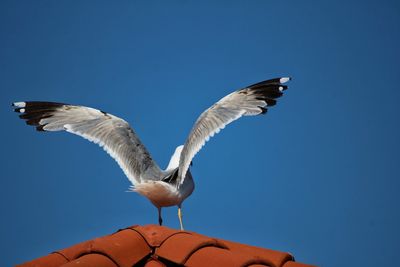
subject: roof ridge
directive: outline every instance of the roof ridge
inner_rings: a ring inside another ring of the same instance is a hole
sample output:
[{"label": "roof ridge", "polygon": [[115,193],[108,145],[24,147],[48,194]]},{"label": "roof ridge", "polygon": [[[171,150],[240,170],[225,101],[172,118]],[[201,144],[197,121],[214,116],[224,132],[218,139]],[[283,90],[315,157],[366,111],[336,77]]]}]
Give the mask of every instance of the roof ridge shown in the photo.
[{"label": "roof ridge", "polygon": [[[125,229],[129,229],[134,231],[136,232],[143,237],[146,242],[150,247],[155,248],[162,246],[163,243],[174,235],[185,234],[193,235],[193,232],[187,231],[178,230],[169,228],[164,226],[154,225],[150,224],[152,225],[141,226],[137,225],[125,228]],[[160,232],[160,228],[161,228],[165,231]]]},{"label": "roof ridge", "polygon": [[147,225],[143,226],[136,225],[117,230],[112,234],[92,239],[55,252],[35,260],[19,265],[21,267],[56,267],[71,266],[79,263],[81,267],[96,266],[124,267],[141,266],[152,267],[171,266],[228,266],[243,267],[258,266],[281,267],[311,267],[313,266],[294,262],[293,256],[288,253],[239,243],[206,236],[195,232],[178,230],[156,225]]}]

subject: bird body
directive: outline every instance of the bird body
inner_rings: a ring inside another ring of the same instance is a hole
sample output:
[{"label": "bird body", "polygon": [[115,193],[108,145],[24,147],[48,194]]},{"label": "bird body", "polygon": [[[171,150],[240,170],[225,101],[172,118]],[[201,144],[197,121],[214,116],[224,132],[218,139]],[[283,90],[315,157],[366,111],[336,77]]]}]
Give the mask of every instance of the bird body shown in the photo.
[{"label": "bird body", "polygon": [[146,197],[158,208],[173,206],[180,206],[185,199],[191,195],[194,189],[194,182],[189,170],[185,179],[185,182],[178,188],[173,184],[163,181],[148,181],[140,183],[133,187],[132,186],[132,190]]},{"label": "bird body", "polygon": [[191,195],[194,189],[194,183],[190,168],[191,163],[193,158],[207,141],[227,125],[243,116],[252,116],[266,113],[268,108],[276,104],[276,99],[282,95],[287,88],[285,84],[291,78],[284,77],[264,81],[236,91],[224,97],[202,113],[196,121],[184,145],[178,146],[172,156],[166,170],[161,170],[134,131],[126,121],[111,114],[93,108],[52,102],[42,102],[34,101],[13,103],[16,112],[21,113],[20,118],[25,120],[28,125],[35,126],[38,131],[66,131],[80,136],[99,145],[116,160],[132,184],[131,190],[145,196],[158,209],[159,223],[162,225],[161,208],[171,206],[178,206],[178,213],[181,229],[183,229],[181,207],[184,200]]}]

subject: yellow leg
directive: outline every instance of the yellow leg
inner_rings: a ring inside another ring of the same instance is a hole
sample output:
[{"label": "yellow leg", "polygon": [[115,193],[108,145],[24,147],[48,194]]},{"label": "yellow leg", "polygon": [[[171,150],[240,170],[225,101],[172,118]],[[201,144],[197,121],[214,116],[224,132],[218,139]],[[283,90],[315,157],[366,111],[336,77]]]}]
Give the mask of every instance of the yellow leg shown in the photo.
[{"label": "yellow leg", "polygon": [[180,227],[182,231],[184,230],[183,226],[182,217],[182,212],[180,207],[178,207],[178,216],[180,223]]}]

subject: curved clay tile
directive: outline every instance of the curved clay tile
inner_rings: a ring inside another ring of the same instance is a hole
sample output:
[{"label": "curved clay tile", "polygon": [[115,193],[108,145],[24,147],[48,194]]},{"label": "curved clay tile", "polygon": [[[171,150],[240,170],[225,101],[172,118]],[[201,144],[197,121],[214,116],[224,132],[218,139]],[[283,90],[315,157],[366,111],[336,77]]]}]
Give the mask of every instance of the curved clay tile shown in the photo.
[{"label": "curved clay tile", "polygon": [[151,260],[145,263],[147,264],[143,265],[146,267],[167,267],[166,265],[159,261],[155,260]]},{"label": "curved clay tile", "polygon": [[187,231],[181,231],[157,225],[148,225],[146,226],[133,226],[120,230],[113,234],[81,243],[66,249],[61,250],[41,258],[19,265],[21,267],[68,267],[73,266],[88,267],[92,266],[101,267],[173,267],[181,266],[198,267],[211,267],[215,266],[222,267],[226,266],[233,267],[259,267],[263,266],[276,267],[312,267],[312,266],[294,262],[293,257],[288,253],[271,250],[213,238]]},{"label": "curved clay tile", "polygon": [[88,266],[111,267],[117,267],[119,266],[108,257],[100,254],[91,253],[93,254],[90,254],[84,255],[80,257],[61,266],[66,267],[72,267],[81,266],[79,267]]}]

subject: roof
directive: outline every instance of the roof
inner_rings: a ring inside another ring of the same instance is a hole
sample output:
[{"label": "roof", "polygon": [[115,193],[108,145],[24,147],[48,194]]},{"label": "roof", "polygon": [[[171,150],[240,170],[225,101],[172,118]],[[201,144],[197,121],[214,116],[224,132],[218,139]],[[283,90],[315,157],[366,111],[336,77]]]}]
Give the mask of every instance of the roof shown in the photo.
[{"label": "roof", "polygon": [[90,266],[105,267],[145,267],[210,266],[244,266],[259,267],[263,266],[276,267],[312,267],[312,266],[295,262],[291,254],[214,238],[188,231],[181,231],[157,225],[147,225],[145,226],[133,226],[122,229],[110,235],[83,242],[68,248],[56,251],[48,255],[17,266],[22,267],[68,267],[75,266],[86,267]]}]

